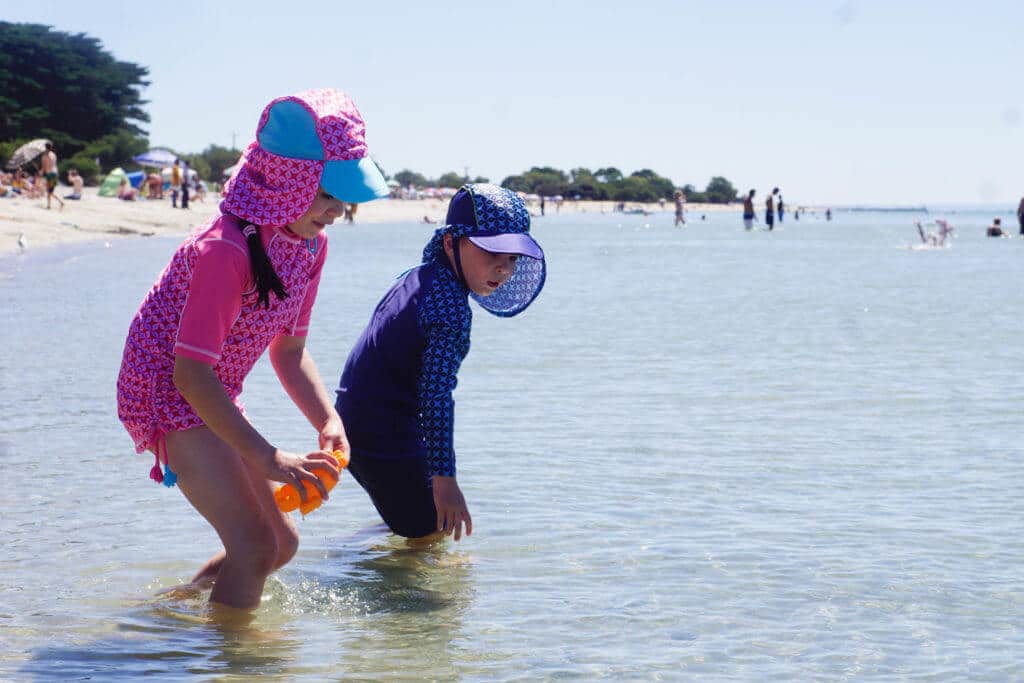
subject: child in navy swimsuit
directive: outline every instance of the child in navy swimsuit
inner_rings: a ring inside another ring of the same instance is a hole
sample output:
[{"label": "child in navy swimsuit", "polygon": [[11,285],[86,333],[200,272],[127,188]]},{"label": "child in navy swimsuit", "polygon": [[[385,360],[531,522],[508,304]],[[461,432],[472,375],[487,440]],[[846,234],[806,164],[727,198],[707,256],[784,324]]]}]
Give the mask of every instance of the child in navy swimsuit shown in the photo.
[{"label": "child in navy swimsuit", "polygon": [[463,525],[468,536],[472,531],[472,520],[457,481],[453,446],[454,404],[452,396],[460,366],[469,351],[472,314],[468,301],[470,296],[487,311],[501,317],[514,316],[525,309],[541,291],[547,274],[543,251],[529,234],[530,218],[522,200],[512,191],[489,184],[469,184],[460,189],[450,202],[445,225],[438,229],[425,249],[422,263],[403,275],[378,304],[369,323],[350,354],[341,377],[335,405],[344,422],[351,447],[349,471],[370,496],[382,518],[395,534],[416,539],[438,532],[461,539]]}]

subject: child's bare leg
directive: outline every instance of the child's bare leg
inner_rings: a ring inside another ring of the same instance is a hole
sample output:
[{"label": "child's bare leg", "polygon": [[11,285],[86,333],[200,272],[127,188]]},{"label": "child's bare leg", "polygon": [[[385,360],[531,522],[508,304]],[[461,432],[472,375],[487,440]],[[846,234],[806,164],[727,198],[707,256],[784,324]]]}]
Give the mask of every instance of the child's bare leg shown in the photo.
[{"label": "child's bare leg", "polygon": [[[279,484],[265,480],[266,487],[258,483],[254,484],[262,508],[272,523],[278,551],[271,571],[275,571],[289,562],[297,551],[299,539],[297,526],[290,516],[280,512],[273,498],[273,491]],[[203,587],[213,584],[218,575],[226,554],[223,549],[214,554],[191,580],[192,584]],[[259,479],[259,474],[250,469],[250,478],[256,483]],[[265,487],[266,495],[262,493]]]},{"label": "child's bare leg", "polygon": [[270,520],[277,546],[277,552],[271,571],[275,571],[289,562],[297,552],[299,544],[299,536],[297,526],[291,515],[281,512],[273,496],[273,492],[281,484],[260,478],[258,473],[251,471],[251,478],[257,482],[254,486],[262,509],[266,517]]},{"label": "child's bare leg", "polygon": [[[276,563],[278,548],[273,522],[265,515],[258,490],[265,482],[253,482],[248,468],[237,453],[205,426],[181,432],[169,432],[165,441],[171,467],[178,474],[178,486],[189,501],[213,526],[224,545],[224,557],[220,561],[210,600],[234,607],[251,608],[259,604],[266,578]],[[215,555],[206,567],[217,564]]]},{"label": "child's bare leg", "polygon": [[224,550],[220,550],[213,556],[206,563],[192,579],[190,583],[203,587],[210,585],[215,581],[219,573],[221,565],[224,559],[226,554]]}]

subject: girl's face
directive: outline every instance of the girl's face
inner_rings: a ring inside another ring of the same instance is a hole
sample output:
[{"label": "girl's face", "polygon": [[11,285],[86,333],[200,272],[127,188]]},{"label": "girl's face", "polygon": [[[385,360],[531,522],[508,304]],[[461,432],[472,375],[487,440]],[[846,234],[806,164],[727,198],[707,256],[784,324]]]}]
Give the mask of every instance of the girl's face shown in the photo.
[{"label": "girl's face", "polygon": [[319,188],[316,196],[310,208],[294,222],[287,226],[293,233],[305,239],[311,239],[315,237],[328,225],[332,224],[334,220],[343,214],[345,203],[328,194],[323,188]]},{"label": "girl's face", "polygon": [[[512,276],[518,255],[505,253],[492,253],[478,247],[469,240],[460,238],[460,261],[464,278],[469,289],[479,296],[489,296]],[[453,242],[450,235],[446,235],[444,242],[445,250],[454,264]]]}]

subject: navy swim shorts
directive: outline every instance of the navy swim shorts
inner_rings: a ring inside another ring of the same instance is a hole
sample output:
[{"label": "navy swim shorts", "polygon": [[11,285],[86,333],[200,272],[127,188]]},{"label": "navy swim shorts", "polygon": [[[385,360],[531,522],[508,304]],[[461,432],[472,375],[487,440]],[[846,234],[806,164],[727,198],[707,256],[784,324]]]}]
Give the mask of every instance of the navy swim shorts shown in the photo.
[{"label": "navy swim shorts", "polygon": [[437,529],[437,516],[430,477],[425,459],[416,457],[400,458],[384,458],[362,455],[354,447],[347,470],[369,495],[380,516],[395,534],[408,538],[417,538],[433,534]]}]

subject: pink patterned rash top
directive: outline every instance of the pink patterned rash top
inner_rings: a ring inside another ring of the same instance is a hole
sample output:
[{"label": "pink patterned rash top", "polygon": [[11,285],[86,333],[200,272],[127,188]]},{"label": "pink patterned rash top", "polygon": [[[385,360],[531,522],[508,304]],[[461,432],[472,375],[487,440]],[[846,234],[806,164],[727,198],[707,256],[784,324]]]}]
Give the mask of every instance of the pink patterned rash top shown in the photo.
[{"label": "pink patterned rash top", "polygon": [[282,227],[262,227],[258,229],[269,259],[289,295],[282,301],[271,291],[269,309],[257,304],[257,291],[252,277],[247,245],[236,218],[221,216],[192,233],[177,250],[142,303],[130,326],[117,383],[118,415],[134,441],[138,452],[152,450],[158,461],[149,476],[170,486],[158,464],[167,464],[162,439],[168,431],[181,431],[205,424],[173,384],[175,356],[183,356],[210,365],[239,410],[245,414],[239,398],[245,378],[276,335],[306,336],[327,250],[326,232],[306,241]]}]

